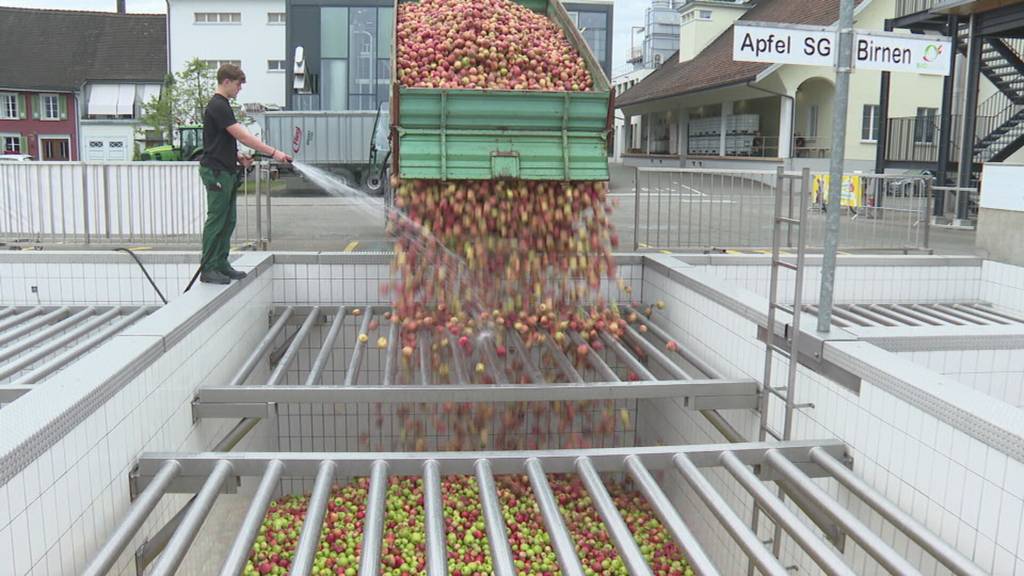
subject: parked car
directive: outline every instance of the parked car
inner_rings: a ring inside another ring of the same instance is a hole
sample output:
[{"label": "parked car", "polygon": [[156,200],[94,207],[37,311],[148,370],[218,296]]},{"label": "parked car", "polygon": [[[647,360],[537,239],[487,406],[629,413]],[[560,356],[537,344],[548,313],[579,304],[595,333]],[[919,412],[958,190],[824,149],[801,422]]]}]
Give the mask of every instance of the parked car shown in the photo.
[{"label": "parked car", "polygon": [[32,156],[24,154],[0,154],[0,161],[32,161],[34,160]]}]

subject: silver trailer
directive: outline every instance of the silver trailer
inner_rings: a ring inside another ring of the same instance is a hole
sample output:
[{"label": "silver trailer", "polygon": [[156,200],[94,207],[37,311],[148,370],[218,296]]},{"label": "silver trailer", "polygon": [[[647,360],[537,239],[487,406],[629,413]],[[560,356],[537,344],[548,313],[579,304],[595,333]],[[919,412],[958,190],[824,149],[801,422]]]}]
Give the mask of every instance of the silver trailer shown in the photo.
[{"label": "silver trailer", "polygon": [[269,144],[292,155],[295,160],[327,169],[346,178],[349,182],[376,192],[381,192],[387,181],[387,158],[390,150],[388,138],[389,117],[386,107],[376,111],[272,111],[263,114],[264,140]]}]

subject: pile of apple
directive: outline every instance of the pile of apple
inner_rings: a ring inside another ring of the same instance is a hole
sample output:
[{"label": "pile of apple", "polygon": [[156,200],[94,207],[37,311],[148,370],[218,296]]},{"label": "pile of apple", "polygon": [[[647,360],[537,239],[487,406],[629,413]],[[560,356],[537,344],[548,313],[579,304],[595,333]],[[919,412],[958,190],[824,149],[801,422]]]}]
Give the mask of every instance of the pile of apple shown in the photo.
[{"label": "pile of apple", "polygon": [[585,91],[591,89],[593,83],[584,61],[557,25],[542,14],[538,14],[510,0],[423,0],[399,4],[397,23],[397,76],[402,85],[407,87],[568,91]]},{"label": "pile of apple", "polygon": [[[447,476],[441,482],[449,575],[454,576],[489,576],[493,571],[478,486],[473,476]],[[422,482],[418,477],[391,477],[387,492],[380,574],[387,576],[425,575],[426,544]],[[496,485],[514,563],[520,575],[551,576],[562,574],[527,476],[497,476]],[[312,573],[319,576],[354,576],[358,571],[366,513],[367,479],[361,478],[333,488]],[[628,575],[627,571],[583,485],[576,476],[549,475],[549,482],[587,575]],[[308,507],[308,496],[291,496],[271,503],[245,568],[245,575],[288,574]],[[608,490],[655,575],[688,576],[692,574],[680,552],[643,497],[620,482],[606,482]]]}]

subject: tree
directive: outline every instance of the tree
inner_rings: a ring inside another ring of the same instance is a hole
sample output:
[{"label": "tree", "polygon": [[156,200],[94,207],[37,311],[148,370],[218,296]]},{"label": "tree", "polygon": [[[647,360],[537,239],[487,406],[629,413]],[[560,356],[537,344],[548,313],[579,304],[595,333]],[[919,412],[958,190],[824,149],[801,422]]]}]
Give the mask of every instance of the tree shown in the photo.
[{"label": "tree", "polygon": [[[183,70],[166,76],[161,94],[142,104],[142,125],[157,130],[165,143],[173,141],[174,129],[179,126],[202,124],[204,110],[216,88],[215,71],[203,60],[196,58],[187,62]],[[245,122],[245,115],[238,103],[231,103],[239,122]]]}]

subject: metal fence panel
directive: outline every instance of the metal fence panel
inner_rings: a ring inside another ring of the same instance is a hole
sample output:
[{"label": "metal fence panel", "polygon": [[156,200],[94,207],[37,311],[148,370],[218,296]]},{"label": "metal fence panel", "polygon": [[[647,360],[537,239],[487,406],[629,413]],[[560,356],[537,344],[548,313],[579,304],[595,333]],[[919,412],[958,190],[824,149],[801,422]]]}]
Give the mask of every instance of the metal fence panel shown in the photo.
[{"label": "metal fence panel", "polygon": [[[129,162],[107,163],[77,162],[25,162],[0,164],[0,239],[42,242],[116,242],[193,243],[200,241],[206,210],[206,192],[198,174],[198,162]],[[233,241],[244,242],[258,240],[254,220],[261,216],[254,208],[260,195],[270,195],[265,169],[257,187],[255,172],[246,176],[238,201],[238,222]]]},{"label": "metal fence panel", "polygon": [[[771,219],[776,191],[776,173],[769,171],[743,171],[659,168],[636,168],[634,205],[635,249],[695,250],[730,249],[765,249],[771,246],[772,223]],[[851,194],[844,195],[843,218],[840,230],[840,247],[844,249],[927,249],[931,184],[927,178],[866,174],[848,174],[844,181]],[[809,248],[821,248],[824,243],[825,221],[824,196],[815,190],[825,190],[826,175],[815,174],[806,220]],[[786,176],[799,177],[798,172]]]}]

